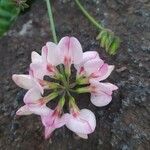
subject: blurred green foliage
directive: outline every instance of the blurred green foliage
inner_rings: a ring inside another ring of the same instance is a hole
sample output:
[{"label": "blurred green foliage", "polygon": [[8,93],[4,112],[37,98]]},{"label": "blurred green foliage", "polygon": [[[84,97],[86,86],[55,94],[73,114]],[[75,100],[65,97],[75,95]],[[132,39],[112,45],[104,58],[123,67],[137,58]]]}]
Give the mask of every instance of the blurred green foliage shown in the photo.
[{"label": "blurred green foliage", "polygon": [[21,10],[25,10],[24,9],[29,7],[29,6],[26,2],[28,1],[26,0],[0,0],[0,37],[3,36],[5,32],[7,32],[10,27],[14,22],[17,18],[21,11]]},{"label": "blurred green foliage", "polygon": [[103,29],[98,35],[96,39],[99,40],[101,47],[105,48],[106,52],[110,54],[110,55],[114,55],[116,54],[118,49],[120,45],[120,41],[121,42],[119,37],[115,36],[113,32],[111,30],[107,29]]}]

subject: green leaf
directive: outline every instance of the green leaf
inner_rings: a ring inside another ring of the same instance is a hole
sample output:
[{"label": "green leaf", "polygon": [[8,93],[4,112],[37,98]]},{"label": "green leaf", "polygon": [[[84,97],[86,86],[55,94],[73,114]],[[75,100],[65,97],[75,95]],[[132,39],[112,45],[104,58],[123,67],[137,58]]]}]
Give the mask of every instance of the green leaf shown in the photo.
[{"label": "green leaf", "polygon": [[18,17],[20,10],[20,8],[15,4],[13,0],[0,0],[0,38],[6,31],[7,33],[7,31],[16,19]]}]

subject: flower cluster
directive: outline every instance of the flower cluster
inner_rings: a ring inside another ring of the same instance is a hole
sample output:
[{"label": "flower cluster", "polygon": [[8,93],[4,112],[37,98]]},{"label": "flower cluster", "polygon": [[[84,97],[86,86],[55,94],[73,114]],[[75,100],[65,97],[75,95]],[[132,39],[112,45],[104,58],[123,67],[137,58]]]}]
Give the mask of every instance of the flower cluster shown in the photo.
[{"label": "flower cluster", "polygon": [[[16,113],[18,115],[28,115],[33,114],[40,115],[42,123],[45,128],[45,139],[49,138],[54,130],[63,126],[66,125],[67,128],[74,132],[79,136],[83,138],[88,138],[88,134],[92,133],[95,129],[96,125],[96,121],[95,116],[93,112],[87,109],[82,109],[80,110],[76,104],[76,100],[72,95],[72,93],[77,93],[75,94],[90,92],[92,97],[90,99],[93,104],[100,107],[109,104],[112,99],[112,91],[117,90],[117,86],[110,83],[102,83],[101,81],[105,80],[110,74],[114,68],[114,66],[106,64],[99,56],[97,52],[93,51],[83,52],[80,42],[76,38],[72,37],[63,37],[57,45],[51,42],[47,42],[45,46],[42,49],[41,55],[34,51],[32,53],[31,57],[32,61],[30,65],[29,74],[27,75],[22,74],[20,75],[14,74],[12,77],[13,81],[20,87],[28,90],[23,99],[25,105],[20,108]],[[48,103],[53,100],[58,101],[57,106],[53,109],[48,108]],[[63,108],[67,103],[69,107],[69,113],[65,112]],[[76,70],[76,75],[75,79],[72,79],[72,69]]]}]

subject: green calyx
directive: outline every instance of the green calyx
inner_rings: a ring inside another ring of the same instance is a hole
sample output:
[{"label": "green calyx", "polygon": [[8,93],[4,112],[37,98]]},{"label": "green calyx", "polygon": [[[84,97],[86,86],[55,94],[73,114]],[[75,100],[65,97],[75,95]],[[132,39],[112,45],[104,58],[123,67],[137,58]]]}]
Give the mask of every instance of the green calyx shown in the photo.
[{"label": "green calyx", "polygon": [[[51,94],[50,94],[46,97],[45,98],[46,103],[56,98],[56,97],[60,97],[60,99],[58,103],[58,108],[63,108],[63,107],[65,103],[66,94],[69,101],[69,107],[74,108],[76,107],[76,103],[75,100],[71,94],[74,93],[74,94],[85,93],[90,92],[89,87],[89,79],[87,77],[83,76],[79,76],[74,80],[76,81],[72,83],[72,79],[70,78],[71,74],[71,72],[68,74],[66,71],[66,69],[63,65],[62,70],[58,69],[57,70],[57,75],[54,76],[57,78],[53,78],[52,76],[52,80],[56,80],[52,82],[44,80],[42,80],[40,81],[42,86],[44,86],[46,90],[51,90]],[[70,71],[70,68],[69,69]]]}]

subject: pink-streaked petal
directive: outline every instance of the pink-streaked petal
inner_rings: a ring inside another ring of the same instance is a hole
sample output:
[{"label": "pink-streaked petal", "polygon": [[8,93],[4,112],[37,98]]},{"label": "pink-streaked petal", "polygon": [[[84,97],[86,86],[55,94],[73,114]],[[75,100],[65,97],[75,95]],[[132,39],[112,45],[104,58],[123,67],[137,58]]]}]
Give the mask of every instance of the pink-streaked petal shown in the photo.
[{"label": "pink-streaked petal", "polygon": [[[85,73],[84,70],[85,72],[84,65],[86,62],[87,64],[88,65],[88,62],[89,63],[94,60],[97,60],[98,62],[98,60],[102,62],[101,65],[103,64],[103,59],[102,61],[99,57],[99,54],[95,51],[87,51],[89,52],[84,52],[83,55],[83,59],[81,63],[76,65],[74,65],[78,73],[79,75],[80,73],[80,75]],[[98,64],[98,68],[95,68],[94,71],[98,69],[100,67]],[[88,67],[87,65],[87,69]],[[92,72],[93,74],[93,71]]]},{"label": "pink-streaked petal", "polygon": [[104,75],[105,76],[108,70],[108,64],[103,64],[102,66],[97,69],[97,71],[95,71],[95,72],[91,74],[90,79],[94,79],[98,81],[100,81],[101,77],[102,79]]},{"label": "pink-streaked petal", "polygon": [[65,115],[62,115],[61,117],[54,115],[53,116],[54,111],[50,109],[49,108],[49,113],[46,115],[41,116],[41,119],[44,126],[52,126],[56,128],[59,128],[63,126],[63,124],[64,126],[66,122],[65,118]]},{"label": "pink-streaked petal", "polygon": [[60,51],[58,49],[56,44],[51,42],[47,42],[46,45],[48,49],[48,53],[47,58],[48,63],[56,66],[60,64],[61,64],[60,55]]},{"label": "pink-streaked petal", "polygon": [[50,137],[52,133],[52,132],[56,129],[50,126],[45,126],[45,134],[44,132],[45,139],[51,138]]},{"label": "pink-streaked petal", "polygon": [[81,120],[83,117],[83,119],[88,121],[91,129],[92,131],[92,133],[95,129],[96,125],[96,121],[94,113],[88,109],[82,109],[81,111],[80,109]]},{"label": "pink-streaked petal", "polygon": [[82,63],[84,63],[91,60],[96,59],[100,59],[99,56],[99,54],[95,51],[88,51],[83,53],[83,58]]},{"label": "pink-streaked petal", "polygon": [[99,82],[96,80],[90,80],[89,83],[90,81],[90,86],[93,87],[94,87],[94,89],[95,93],[99,94],[99,93],[103,92],[109,95],[112,95],[112,91],[116,90],[119,88],[115,85],[110,83],[103,83]]},{"label": "pink-streaked petal", "polygon": [[76,117],[75,117],[71,115],[70,116],[70,117],[66,123],[67,128],[76,133],[84,134],[88,134],[92,133],[95,129],[96,123],[95,115],[90,110],[86,109],[82,109],[80,112],[80,115]]},{"label": "pink-streaked petal", "polygon": [[105,91],[109,90],[113,91],[118,89],[119,88],[115,85],[110,83],[101,83],[100,81],[101,87],[103,87],[105,89],[107,90]]},{"label": "pink-streaked petal", "polygon": [[49,108],[45,105],[39,106],[35,106],[31,105],[33,106],[29,106],[29,110],[34,114],[42,116],[47,115],[48,115],[49,111]]},{"label": "pink-streaked petal", "polygon": [[35,88],[36,88],[42,93],[40,94],[44,94],[44,91],[45,87],[44,87],[39,83],[38,79],[34,79],[35,84]]},{"label": "pink-streaked petal", "polygon": [[74,64],[78,64],[82,61],[83,57],[83,53],[81,44],[80,43],[75,37],[71,37],[70,40],[70,49],[72,52],[73,62]]},{"label": "pink-streaked petal", "polygon": [[99,95],[91,94],[91,100],[92,104],[93,104],[98,107],[106,106],[107,105],[111,102],[112,98],[112,96],[106,94],[102,92],[101,91],[101,95],[99,92]]},{"label": "pink-streaked petal", "polygon": [[90,61],[89,61],[84,64],[85,72],[86,70],[87,75],[90,75],[98,70],[103,64],[103,60],[99,59],[94,59]]},{"label": "pink-streaked petal", "polygon": [[33,113],[29,110],[29,109],[27,105],[25,105],[20,108],[19,109],[16,113],[16,115],[29,115]]},{"label": "pink-streaked petal", "polygon": [[49,111],[47,115],[45,115],[41,116],[41,120],[43,125],[46,126],[50,126],[51,125],[51,121],[52,115],[54,111],[51,109],[49,109]]},{"label": "pink-streaked petal", "polygon": [[86,134],[75,133],[78,135],[78,136],[84,139],[88,139],[88,135]]},{"label": "pink-streaked petal", "polygon": [[33,51],[31,54],[31,57],[32,63],[39,63],[40,62],[41,63],[42,62],[42,58],[41,57],[37,52]]},{"label": "pink-streaked petal", "polygon": [[42,59],[42,61],[45,63],[47,63],[48,50],[47,46],[46,45],[42,47],[42,53],[41,51],[42,55],[41,53]]},{"label": "pink-streaked petal", "polygon": [[111,73],[114,69],[114,65],[108,65],[107,69],[105,68],[101,68],[100,73],[101,73],[99,77],[98,78],[99,81],[105,80]]},{"label": "pink-streaked petal", "polygon": [[31,88],[33,89],[27,90],[29,91],[25,94],[24,99],[23,99],[26,104],[31,104],[36,102],[40,99],[42,98],[41,94],[39,90],[40,89],[35,88]]},{"label": "pink-streaked petal", "polygon": [[83,55],[82,48],[80,43],[76,38],[72,37],[65,37],[61,39],[58,45],[58,47],[60,51],[62,57],[61,58],[63,63],[65,64],[66,59],[68,61],[70,61],[66,63],[70,63],[71,65],[71,63],[78,64],[82,61],[83,57]]},{"label": "pink-streaked petal", "polygon": [[44,75],[47,75],[48,74],[46,68],[46,64],[42,63],[34,63],[36,64],[32,63],[30,65],[30,70],[32,70],[33,77],[39,79],[43,79]]},{"label": "pink-streaked petal", "polygon": [[30,75],[25,75],[21,74],[19,75],[16,74],[12,75],[12,80],[20,87],[26,89],[30,89],[35,86],[33,79]]},{"label": "pink-streaked petal", "polygon": [[55,127],[58,128],[59,128],[65,125],[66,124],[66,120],[65,115],[60,116],[62,117],[56,119]]}]

